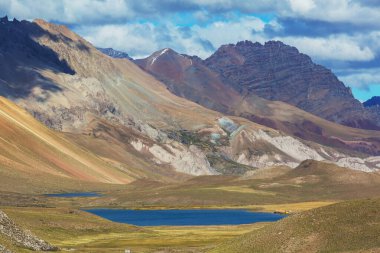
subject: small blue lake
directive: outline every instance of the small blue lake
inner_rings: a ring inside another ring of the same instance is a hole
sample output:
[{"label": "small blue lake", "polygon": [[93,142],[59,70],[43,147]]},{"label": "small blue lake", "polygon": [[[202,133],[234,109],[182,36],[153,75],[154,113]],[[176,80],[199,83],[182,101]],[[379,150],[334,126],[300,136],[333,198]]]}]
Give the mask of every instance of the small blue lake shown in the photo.
[{"label": "small blue lake", "polygon": [[63,193],[51,194],[47,194],[44,196],[53,197],[72,198],[77,197],[95,197],[102,196],[101,194],[93,192],[80,192],[76,193]]},{"label": "small blue lake", "polygon": [[190,226],[213,225],[234,225],[247,224],[259,222],[271,222],[279,220],[285,217],[285,215],[271,213],[257,212],[250,212],[250,211],[234,209],[234,210],[229,209],[223,210],[216,209],[188,210],[134,210],[112,209],[90,209],[86,211],[112,221],[121,223],[125,223],[140,226]]}]

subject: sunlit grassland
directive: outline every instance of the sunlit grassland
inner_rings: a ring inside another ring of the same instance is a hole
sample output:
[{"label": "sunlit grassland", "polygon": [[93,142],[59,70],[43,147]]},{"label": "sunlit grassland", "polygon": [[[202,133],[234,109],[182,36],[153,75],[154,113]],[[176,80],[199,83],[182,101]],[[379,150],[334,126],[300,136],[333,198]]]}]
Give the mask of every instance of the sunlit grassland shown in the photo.
[{"label": "sunlit grassland", "polygon": [[235,238],[220,245],[209,252],[215,253],[230,252],[228,253],[255,252],[380,252],[380,199],[364,199],[362,200],[348,201],[313,209],[290,216],[284,219],[239,237]]},{"label": "sunlit grassland", "polygon": [[159,250],[178,252],[202,252],[221,243],[226,240],[266,226],[269,223],[259,223],[246,225],[232,226],[190,226],[178,227],[174,226],[144,227],[144,228],[111,222],[91,214],[81,211],[64,208],[2,208],[5,212],[19,224],[26,229],[30,229],[38,236],[63,249],[74,249],[78,252],[118,252],[127,248],[139,252],[155,252]]}]

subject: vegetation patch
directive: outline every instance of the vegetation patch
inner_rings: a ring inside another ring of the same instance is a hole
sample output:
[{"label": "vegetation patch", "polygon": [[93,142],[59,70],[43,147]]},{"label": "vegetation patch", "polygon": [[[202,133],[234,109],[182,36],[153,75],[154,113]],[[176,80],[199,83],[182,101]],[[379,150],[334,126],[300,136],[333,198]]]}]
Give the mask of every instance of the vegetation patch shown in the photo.
[{"label": "vegetation patch", "polygon": [[251,171],[256,169],[256,168],[246,165],[241,164],[231,160],[221,155],[217,154],[208,154],[207,157],[208,161],[209,161],[211,166],[218,172],[224,175],[244,175],[246,172]]}]

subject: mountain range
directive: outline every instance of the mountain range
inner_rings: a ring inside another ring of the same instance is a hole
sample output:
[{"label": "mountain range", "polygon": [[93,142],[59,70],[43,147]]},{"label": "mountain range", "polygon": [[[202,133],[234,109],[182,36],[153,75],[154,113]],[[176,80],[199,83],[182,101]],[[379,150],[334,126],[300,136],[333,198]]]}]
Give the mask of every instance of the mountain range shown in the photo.
[{"label": "mountain range", "polygon": [[[206,59],[179,53],[169,48],[164,48],[143,59],[132,59],[126,53],[109,48],[98,48],[65,26],[38,19],[31,22],[0,18],[0,252],[25,252],[29,250],[49,250],[87,252],[133,251],[138,252],[333,252],[341,251],[354,252],[376,251],[379,247],[379,199],[380,187],[380,109],[378,96],[362,104],[353,97],[350,90],[328,69],[314,62],[295,48],[278,41],[269,41],[263,44],[246,41],[222,46]],[[147,209],[155,213],[154,209],[224,209],[240,209],[287,214],[281,221],[238,225],[177,227],[173,226],[139,227],[111,221],[89,213],[94,208],[128,211]]]},{"label": "mountain range", "polygon": [[[211,107],[219,111],[228,112],[235,106],[234,100],[248,100],[256,96],[272,101],[281,101],[299,108],[322,118],[344,125],[358,128],[379,130],[379,117],[368,110],[357,100],[353,96],[350,89],[343,84],[331,71],[320,65],[313,63],[310,57],[301,53],[295,48],[278,41],[269,41],[264,44],[243,41],[236,43],[222,46],[213,54],[205,60],[195,57],[179,54],[169,49],[164,49],[154,53],[147,58],[136,61],[142,68],[153,74],[168,85],[169,89],[176,94],[197,102],[207,107]],[[222,92],[224,96],[231,96],[230,101],[220,97]],[[207,88],[209,96],[203,94]],[[192,94],[199,91],[204,87],[200,94]]]},{"label": "mountain range", "polygon": [[[380,137],[378,115],[365,108],[335,76],[330,70],[313,63],[309,57],[280,42],[268,42],[263,45],[246,41],[223,46],[207,59],[179,54],[168,48],[159,51],[144,59],[131,60],[112,50],[99,50],[90,43],[64,26],[50,23],[43,20],[20,21],[3,18],[0,23],[0,94],[8,112],[1,114],[8,115],[12,112],[20,112],[23,116],[16,121],[20,128],[17,133],[11,128],[17,123],[8,120],[18,117],[16,113],[3,119],[8,128],[1,134],[4,150],[11,144],[15,152],[2,153],[1,166],[5,168],[12,163],[22,174],[25,169],[18,156],[26,156],[31,161],[40,155],[29,141],[31,153],[23,149],[28,133],[33,133],[30,138],[39,138],[44,144],[53,153],[29,168],[29,172],[44,173],[52,177],[59,176],[91,182],[103,182],[126,183],[137,179],[152,178],[163,181],[180,181],[195,175],[211,175],[228,174],[249,175],[258,168],[281,166],[295,167],[306,159],[323,160],[356,170],[371,171],[379,169]],[[65,164],[70,164],[66,159],[76,163],[77,171]],[[48,145],[54,145],[58,150],[50,149]]]}]

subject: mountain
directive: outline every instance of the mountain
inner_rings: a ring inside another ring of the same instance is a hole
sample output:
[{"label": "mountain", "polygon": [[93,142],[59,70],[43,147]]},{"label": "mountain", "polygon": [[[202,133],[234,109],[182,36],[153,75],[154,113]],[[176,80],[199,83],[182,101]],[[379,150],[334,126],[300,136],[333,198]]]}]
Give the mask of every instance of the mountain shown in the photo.
[{"label": "mountain", "polygon": [[[80,147],[55,131],[49,129],[35,119],[24,110],[20,108],[12,102],[0,96],[0,170],[1,186],[9,190],[33,192],[32,187],[40,190],[55,188],[58,182],[62,188],[75,188],[74,184],[79,184],[87,182],[105,183],[122,184],[130,182],[134,179],[129,175],[127,168],[122,169],[113,166],[87,150]],[[24,179],[22,184],[16,184],[15,181],[20,180],[20,178]]]},{"label": "mountain", "polygon": [[179,96],[186,98],[211,109],[232,115],[243,117],[262,125],[279,130],[292,136],[296,136],[305,140],[316,142],[324,145],[347,150],[353,150],[364,153],[371,154],[379,154],[380,140],[377,132],[351,128],[329,121],[323,119],[289,104],[279,101],[272,101],[259,97],[254,94],[249,96],[241,94],[233,88],[231,83],[209,67],[199,58],[180,54],[170,49],[164,49],[154,53],[150,56],[144,59],[134,60],[140,67],[160,80],[167,86],[170,91]]},{"label": "mountain", "polygon": [[348,126],[366,129],[380,129],[380,122],[379,117],[364,108],[360,102],[353,97],[351,90],[342,83],[331,71],[320,65],[315,64],[307,55],[301,53],[295,48],[278,41],[269,41],[264,44],[242,41],[235,44],[221,46],[215,53],[205,60],[205,65],[217,72],[225,82],[245,97],[255,95],[274,101],[282,101],[318,116],[331,121]]},{"label": "mountain", "polygon": [[[378,132],[362,131],[349,128],[343,129],[331,127],[323,133],[342,146],[338,148],[333,148],[300,138],[251,121],[241,117],[227,116],[220,112],[211,110],[171,93],[166,85],[128,59],[115,59],[102,53],[88,42],[64,26],[52,24],[42,20],[32,22],[3,20],[0,25],[1,36],[0,49],[0,95],[12,100],[49,128],[60,131],[64,138],[79,147],[106,161],[108,165],[128,174],[131,180],[142,178],[153,178],[164,181],[183,180],[195,175],[237,174],[243,175],[258,168],[272,166],[285,165],[294,168],[305,159],[328,160],[358,170],[371,171],[377,169],[378,159],[356,150],[363,150],[376,155],[380,149],[377,144]],[[242,96],[230,87],[230,95],[224,94],[227,89],[225,83],[211,70],[205,74],[216,80],[209,83],[215,85],[213,89],[203,88],[196,78],[194,83],[198,85],[188,89],[187,94],[192,93],[191,89],[200,89],[205,95],[205,102],[214,98],[213,92],[219,89],[219,97],[215,105],[224,104],[228,112],[228,100],[234,93],[236,104],[232,110],[252,109],[252,101],[239,101]],[[177,70],[188,69],[188,75],[171,77],[191,81],[191,71],[201,73],[210,69],[195,57],[189,58],[180,56],[169,50],[158,51],[156,59],[152,58],[150,63],[156,68],[156,61],[167,58],[169,63],[175,60],[179,64]],[[271,106],[263,102],[262,113]],[[290,118],[281,111],[283,119]],[[203,80],[202,74],[198,74],[198,80]],[[315,131],[312,123],[309,128]],[[298,109],[300,116],[304,112]]]},{"label": "mountain", "polygon": [[236,253],[241,252],[374,252],[378,251],[380,244],[379,236],[380,230],[380,212],[379,214],[380,203],[380,199],[368,199],[364,200],[349,201],[318,208],[304,212],[289,216],[278,222],[226,242],[214,249],[209,253],[226,252]]},{"label": "mountain", "polygon": [[107,55],[114,58],[125,58],[130,60],[134,60],[126,53],[121,51],[115,50],[112,48],[101,48],[97,47],[98,50]]},{"label": "mountain", "polygon": [[363,103],[364,107],[367,107],[380,106],[380,96],[373,96],[372,98],[368,100]]},{"label": "mountain", "polygon": [[136,59],[135,63],[153,75],[167,85],[168,89],[173,93],[177,95],[185,98],[212,109],[226,113],[230,112],[230,108],[235,104],[237,106],[240,102],[240,95],[233,89],[227,86],[220,80],[219,76],[202,63],[204,62],[199,58],[186,55],[180,54],[171,49],[167,48],[156,52],[144,59]]},{"label": "mountain", "polygon": [[375,96],[370,99],[364,102],[363,105],[366,108],[370,111],[376,114],[380,117],[380,96]]}]

